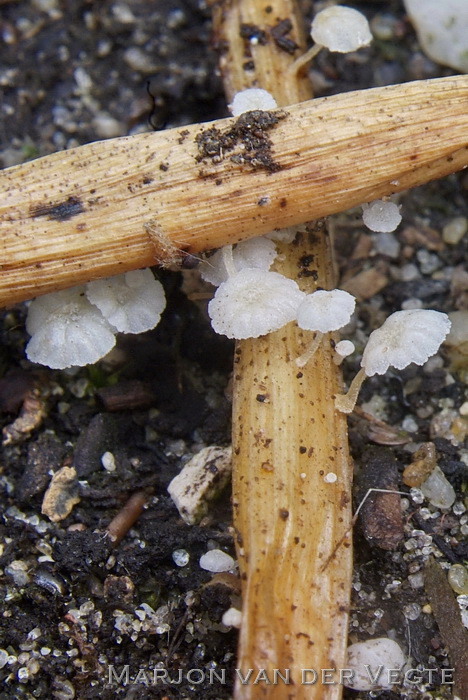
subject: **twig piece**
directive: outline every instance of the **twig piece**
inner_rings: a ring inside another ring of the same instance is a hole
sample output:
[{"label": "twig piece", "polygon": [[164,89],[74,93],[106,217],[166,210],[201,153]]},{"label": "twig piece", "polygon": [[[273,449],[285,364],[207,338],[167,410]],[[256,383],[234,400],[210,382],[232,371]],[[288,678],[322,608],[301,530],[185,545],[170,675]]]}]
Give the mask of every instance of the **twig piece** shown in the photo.
[{"label": "twig piece", "polygon": [[93,143],[10,168],[0,173],[0,306],[95,279],[154,264],[169,264],[183,255],[212,248],[327,215],[449,174],[468,166],[467,126],[468,76],[457,76],[348,93],[293,105],[284,112],[250,113],[258,116],[238,118]]},{"label": "twig piece", "polygon": [[[238,663],[245,676],[249,669],[265,669],[271,678],[275,669],[290,670],[291,684],[254,685],[237,682],[235,700],[250,700],[261,696],[270,700],[339,700],[341,686],[303,685],[302,668],[344,668],[349,597],[352,569],[351,538],[335,555],[326,572],[320,568],[348,530],[351,518],[350,485],[352,468],[347,449],[346,419],[334,410],[332,397],[340,387],[339,371],[333,360],[331,344],[323,343],[305,369],[298,368],[296,360],[305,350],[309,335],[293,324],[268,336],[239,342],[236,348],[233,390],[233,488],[234,522],[238,536],[237,548],[242,584],[243,606]],[[247,47],[242,43],[240,26],[255,26],[267,36],[272,19],[287,17],[291,24],[290,37],[295,44],[304,46],[297,4],[290,0],[275,0],[263,5],[256,0],[239,0],[218,5],[214,28],[226,50],[222,55],[221,64],[227,95],[254,84],[270,91],[281,106],[311,95],[311,89],[303,75],[290,76],[287,71],[295,57],[270,41]],[[295,280],[305,292],[315,291],[317,284],[327,289],[334,288],[332,250],[324,223],[302,225],[294,244],[280,246],[274,269]],[[313,258],[314,275],[304,275],[304,260]],[[251,51],[252,67],[245,68],[244,51]],[[285,210],[294,194],[291,189],[284,198]],[[302,158],[298,151],[291,159]],[[278,220],[270,226],[282,226]]]},{"label": "twig piece", "polygon": [[114,547],[120,542],[140,516],[143,511],[148,499],[148,495],[142,491],[137,491],[127,501],[122,508],[111,521],[107,527],[105,532],[109,537]]}]

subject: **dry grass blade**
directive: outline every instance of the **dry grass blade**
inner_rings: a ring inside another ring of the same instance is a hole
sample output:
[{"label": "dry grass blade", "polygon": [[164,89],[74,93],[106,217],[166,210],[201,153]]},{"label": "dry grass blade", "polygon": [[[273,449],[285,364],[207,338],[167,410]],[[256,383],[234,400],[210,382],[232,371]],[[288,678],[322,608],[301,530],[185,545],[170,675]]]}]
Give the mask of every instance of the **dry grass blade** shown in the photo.
[{"label": "dry grass blade", "polygon": [[[329,341],[324,343],[308,366],[300,370],[295,362],[311,339],[294,324],[265,337],[237,342],[233,386],[233,487],[234,523],[238,537],[237,549],[242,580],[243,604],[238,663],[244,678],[254,669],[249,683],[237,682],[235,700],[258,698],[301,700],[337,700],[341,695],[341,686],[307,685],[302,682],[302,669],[344,668],[352,568],[350,495],[352,468],[348,452],[345,416],[335,411],[331,397],[340,389],[340,377]],[[221,58],[223,79],[229,99],[233,92],[255,84],[268,89],[281,106],[313,94],[303,77],[284,78],[294,57],[270,41],[250,47],[254,69],[244,70],[244,49],[240,26],[254,26],[268,33],[272,18],[287,17],[291,25],[287,38],[302,46],[301,18],[293,0],[273,0],[267,9],[254,0],[240,0],[224,4],[215,15],[215,29],[226,49]],[[319,286],[330,289],[335,286],[331,247],[324,222],[301,226],[294,245],[281,245],[275,269],[298,282],[304,291],[311,292]],[[257,685],[253,682],[262,668],[270,681],[278,668],[291,681]],[[285,194],[286,210],[294,190]],[[291,163],[302,155],[290,152]]]},{"label": "dry grass blade", "polygon": [[467,126],[468,76],[458,76],[344,94],[287,107],[283,117],[265,131],[261,157],[268,151],[269,168],[241,158],[252,143],[234,119],[93,143],[10,168],[0,173],[1,306],[101,277],[157,263],[165,264],[180,260],[180,251],[197,252],[330,214],[362,202],[414,186],[464,168],[468,163]]}]

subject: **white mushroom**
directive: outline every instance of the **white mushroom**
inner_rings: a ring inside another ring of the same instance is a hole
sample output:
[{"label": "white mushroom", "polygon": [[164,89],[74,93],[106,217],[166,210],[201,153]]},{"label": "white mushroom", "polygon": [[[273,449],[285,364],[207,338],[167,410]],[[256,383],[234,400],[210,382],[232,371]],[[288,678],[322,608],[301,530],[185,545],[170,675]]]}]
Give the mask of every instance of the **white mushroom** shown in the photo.
[{"label": "white mushroom", "polygon": [[244,268],[219,286],[208,306],[208,311],[215,331],[230,338],[242,339],[261,336],[278,329],[296,318],[297,309],[305,295],[294,281],[278,273],[250,268]]},{"label": "white mushroom", "polygon": [[372,40],[369,24],[365,16],[357,10],[347,7],[338,5],[325,8],[314,17],[311,27],[311,36],[315,44],[291,66],[291,70],[296,72],[315,57],[322,48],[328,48],[331,52],[349,53],[369,45]]},{"label": "white mushroom", "polygon": [[363,205],[363,223],[372,231],[380,233],[388,233],[394,231],[398,226],[402,219],[398,205],[392,202],[380,200],[376,200],[371,203]]},{"label": "white mushroom", "polygon": [[389,316],[381,327],[372,332],[365,348],[361,362],[361,368],[353,380],[347,394],[337,396],[335,402],[337,409],[349,414],[353,409],[362,383],[366,377],[385,373],[390,366],[400,370],[412,363],[423,365],[427,359],[436,353],[450,331],[451,323],[446,314],[432,310],[411,309],[396,312]]},{"label": "white mushroom", "polygon": [[202,279],[218,287],[221,283],[226,281],[230,273],[227,268],[226,261],[229,267],[229,260],[226,255],[231,249],[232,253],[232,272],[236,273],[241,269],[247,267],[268,270],[277,255],[276,247],[273,241],[263,237],[256,237],[239,243],[235,246],[225,246],[200,264],[199,269]]},{"label": "white mushroom", "polygon": [[300,328],[316,332],[315,338],[309,347],[296,361],[297,366],[303,367],[309,361],[316,351],[322,339],[324,333],[337,330],[348,324],[355,307],[355,298],[344,290],[336,289],[331,291],[319,290],[306,296],[297,310],[297,322]]},{"label": "white mushroom", "polygon": [[278,108],[277,103],[273,96],[266,90],[259,88],[248,88],[235,94],[232,102],[229,106],[230,111],[235,118],[246,112],[258,110],[266,111]]},{"label": "white mushroom", "polygon": [[29,360],[56,369],[63,369],[75,366],[82,366],[94,363],[107,354],[115,344],[114,332],[99,310],[86,299],[84,287],[80,286],[39,297],[30,304],[26,324],[27,331],[32,336],[26,348],[26,354]]},{"label": "white mushroom", "polygon": [[335,354],[334,360],[335,364],[339,365],[342,363],[343,359],[351,355],[355,350],[355,346],[353,342],[349,340],[342,340],[337,342],[335,346]]},{"label": "white mushroom", "polygon": [[86,295],[90,302],[96,306],[112,326],[120,332],[129,333],[140,333],[153,328],[158,324],[161,314],[165,307],[165,297],[163,287],[154,277],[150,269],[132,271],[113,277],[88,283],[86,290]]},{"label": "white mushroom", "polygon": [[365,16],[357,10],[344,6],[337,6],[327,7],[316,15],[311,26],[311,36],[315,43],[327,48],[332,52],[349,53],[369,45],[372,40],[369,24]]}]

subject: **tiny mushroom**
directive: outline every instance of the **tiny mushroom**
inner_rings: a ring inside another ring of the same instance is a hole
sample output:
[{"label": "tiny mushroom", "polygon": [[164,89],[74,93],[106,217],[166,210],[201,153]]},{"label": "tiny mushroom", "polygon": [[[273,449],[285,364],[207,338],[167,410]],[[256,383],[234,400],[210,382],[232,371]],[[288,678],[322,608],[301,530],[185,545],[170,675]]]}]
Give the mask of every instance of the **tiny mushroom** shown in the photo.
[{"label": "tiny mushroom", "polygon": [[335,364],[340,365],[344,359],[352,354],[355,350],[355,346],[353,342],[349,340],[342,340],[337,342],[335,346],[335,354],[334,360]]},{"label": "tiny mushroom", "polygon": [[367,228],[378,233],[388,233],[394,231],[398,226],[402,219],[398,205],[392,202],[381,200],[376,200],[368,204],[363,205],[363,221]]},{"label": "tiny mushroom", "polygon": [[[274,242],[265,237],[254,237],[254,238],[244,241],[234,246],[225,246],[217,251],[210,257],[204,260],[198,268],[203,279],[215,286],[217,286],[226,281],[231,272],[237,273],[240,269],[247,267],[268,270],[276,257],[277,254]],[[232,266],[230,258],[232,252]]]},{"label": "tiny mushroom", "polygon": [[365,378],[377,374],[384,374],[390,366],[400,370],[412,363],[423,365],[427,359],[436,353],[450,331],[451,324],[447,314],[432,310],[410,309],[395,312],[389,316],[381,327],[373,331],[364,350],[361,362],[361,368],[354,378],[346,395],[338,395],[335,400],[336,409],[346,413],[351,413],[355,405],[360,388]]},{"label": "tiny mushroom", "polygon": [[117,331],[127,333],[141,333],[153,328],[158,324],[161,314],[165,307],[165,299],[164,290],[160,282],[155,279],[150,269],[144,269],[129,272],[109,278],[90,282],[86,288],[86,295],[89,301],[96,306],[107,320]]},{"label": "tiny mushroom", "polygon": [[245,268],[230,277],[219,286],[208,306],[208,312],[212,322],[212,327],[217,333],[236,339],[256,338],[278,329],[296,318],[297,309],[305,295],[299,288],[296,282],[278,273],[252,268]]},{"label": "tiny mushroom", "polygon": [[92,305],[85,296],[85,288],[81,286],[45,295],[32,301],[29,307],[26,323],[26,328],[31,337],[26,349],[26,354],[29,360],[56,369],[63,369],[95,363],[109,352],[115,344],[114,331],[96,306]]},{"label": "tiny mushroom", "polygon": [[348,7],[336,5],[328,7],[317,13],[312,22],[311,29],[311,36],[315,44],[292,65],[290,70],[296,72],[315,57],[322,48],[328,48],[331,52],[349,53],[369,45],[372,40],[369,24],[365,16],[357,10]]},{"label": "tiny mushroom", "polygon": [[235,94],[232,102],[229,106],[230,111],[235,118],[246,112],[259,110],[264,111],[275,109],[278,107],[277,103],[273,96],[266,90],[259,88],[248,88]]},{"label": "tiny mushroom", "polygon": [[315,337],[309,347],[301,356],[296,359],[296,364],[300,367],[304,367],[316,351],[322,339],[324,333],[337,330],[348,324],[355,307],[355,298],[345,290],[335,289],[330,291],[318,290],[306,296],[298,308],[297,313],[297,323],[300,328],[316,332]]}]

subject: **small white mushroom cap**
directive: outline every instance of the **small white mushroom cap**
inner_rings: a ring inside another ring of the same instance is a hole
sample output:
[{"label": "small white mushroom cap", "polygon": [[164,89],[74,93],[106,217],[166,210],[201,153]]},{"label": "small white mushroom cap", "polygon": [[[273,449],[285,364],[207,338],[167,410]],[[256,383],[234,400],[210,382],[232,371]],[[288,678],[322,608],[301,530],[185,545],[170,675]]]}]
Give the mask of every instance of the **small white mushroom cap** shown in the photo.
[{"label": "small white mushroom cap", "polygon": [[342,358],[348,357],[350,355],[355,351],[355,346],[353,342],[349,340],[342,340],[335,344],[335,352]]},{"label": "small white mushroom cap", "polygon": [[348,53],[369,45],[372,40],[372,36],[367,19],[363,14],[356,10],[345,6],[332,6],[320,11],[312,21],[311,34],[313,41],[317,44],[325,47],[334,52]]},{"label": "small white mushroom cap", "polygon": [[258,110],[266,111],[278,108],[277,103],[273,96],[266,90],[259,88],[248,88],[235,94],[232,102],[229,106],[230,111],[235,118],[246,112]]},{"label": "small white mushroom cap", "polygon": [[346,667],[354,672],[352,681],[344,680],[345,685],[356,690],[368,691],[378,687],[387,689],[392,687],[392,676],[389,671],[401,670],[406,662],[406,658],[400,646],[393,639],[381,637],[351,644],[348,648],[348,658]]},{"label": "small white mushroom cap", "polygon": [[297,313],[297,322],[300,328],[307,330],[316,331],[323,333],[336,330],[346,325],[349,321],[355,307],[355,298],[347,292],[339,289],[329,291],[319,290],[306,296],[298,308]]},{"label": "small white mushroom cap", "polygon": [[376,200],[369,204],[363,205],[363,222],[371,231],[382,233],[388,233],[394,231],[398,226],[402,219],[399,206],[395,203],[381,200]]},{"label": "small white mushroom cap", "polygon": [[158,324],[161,314],[165,307],[165,297],[163,287],[154,277],[150,269],[131,271],[117,276],[88,283],[86,290],[86,295],[90,302],[96,306],[112,326],[120,332],[129,333],[140,333],[153,328]]},{"label": "small white mushroom cap", "polygon": [[99,310],[88,301],[85,295],[85,288],[81,286],[53,293],[37,298],[29,306],[26,324],[26,329],[32,336],[26,348],[26,354],[29,360],[56,369],[63,369],[75,366],[82,366],[95,363],[109,352],[115,344],[114,332]]},{"label": "small white mushroom cap", "polygon": [[238,608],[231,607],[223,613],[222,622],[225,626],[230,627],[234,627],[239,629],[241,627],[242,617],[242,613]]},{"label": "small white mushroom cap", "polygon": [[287,243],[291,243],[295,238],[298,232],[298,226],[289,227],[281,229],[275,229],[270,233],[265,235],[265,237],[277,242]]},{"label": "small white mushroom cap", "polygon": [[361,365],[368,377],[377,374],[384,374],[390,366],[400,370],[412,363],[423,365],[427,359],[436,353],[450,331],[451,324],[447,315],[433,310],[413,309],[398,311],[390,315],[381,327],[373,331],[364,350]]},{"label": "small white mushroom cap", "polygon": [[[232,258],[235,269],[239,271],[243,268],[247,267],[268,270],[277,255],[276,247],[273,241],[263,237],[256,237],[237,244],[232,251]],[[221,283],[226,281],[229,276],[226,267],[222,249],[220,249],[213,255],[201,263],[198,268],[203,279],[215,286],[219,286]]]},{"label": "small white mushroom cap", "polygon": [[278,273],[250,268],[244,268],[219,286],[214,297],[208,305],[208,311],[215,331],[230,338],[242,339],[261,336],[278,329],[296,318],[297,309],[305,295],[294,281]]}]

